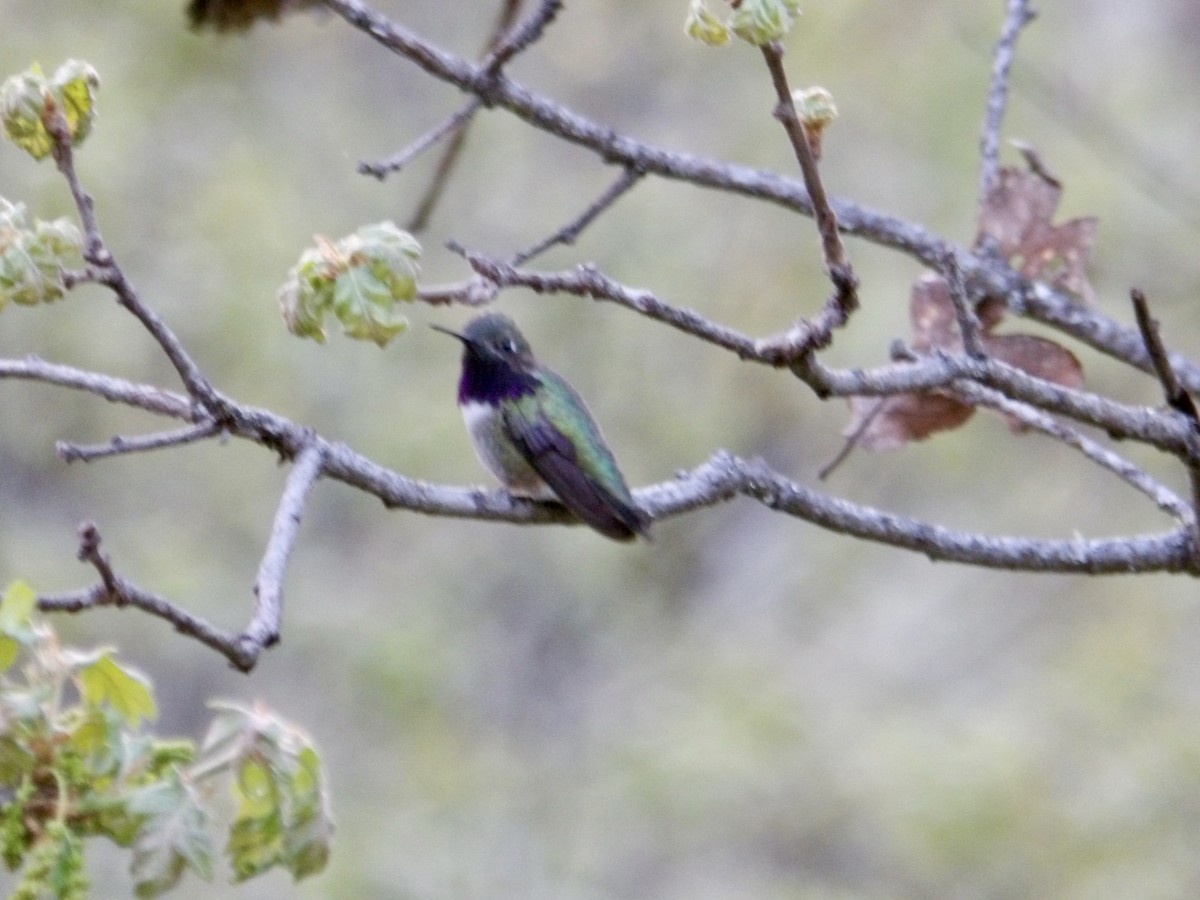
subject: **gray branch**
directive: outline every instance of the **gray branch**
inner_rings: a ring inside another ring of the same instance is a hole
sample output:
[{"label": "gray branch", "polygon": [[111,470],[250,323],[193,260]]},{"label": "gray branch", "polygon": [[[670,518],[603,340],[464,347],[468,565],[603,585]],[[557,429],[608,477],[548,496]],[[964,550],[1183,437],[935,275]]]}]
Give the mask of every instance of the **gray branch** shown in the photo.
[{"label": "gray branch", "polygon": [[[1194,499],[1200,498],[1200,460],[1196,411],[1186,390],[1200,388],[1200,367],[1166,350],[1143,302],[1136,306],[1140,330],[1131,329],[1080,305],[1070,296],[1024,278],[998,259],[954,245],[911,223],[826,194],[808,136],[795,111],[778,43],[761,48],[778,99],[775,110],[795,153],[803,180],[656,147],[591,121],[508,78],[502,66],[537,40],[563,5],[559,0],[544,0],[522,23],[500,29],[489,53],[478,65],[448,53],[354,0],[323,0],[346,21],[433,76],[472,95],[466,107],[382,166],[393,169],[457,130],[481,107],[501,109],[622,169],[619,178],[574,220],[510,262],[457,247],[476,274],[470,282],[421,292],[425,302],[481,304],[514,287],[611,302],[760,365],[790,370],[820,397],[878,396],[940,391],[973,406],[989,407],[1073,449],[1142,493],[1176,521],[1171,531],[1126,536],[1048,540],[960,531],[855,503],[810,488],[756,461],[716,450],[705,463],[672,479],[634,491],[637,501],[657,521],[747,496],[772,510],[835,532],[924,554],[931,559],[1002,569],[1062,573],[1200,572],[1196,510],[1152,477],[1081,430],[1089,427],[1157,448],[1179,458],[1193,475]],[[291,465],[257,573],[253,614],[243,633],[226,632],[124,578],[101,551],[99,531],[88,523],[80,529],[80,554],[101,579],[88,589],[39,597],[42,609],[75,611],[103,606],[135,606],[220,652],[244,672],[281,636],[285,572],[313,486],[326,478],[378,497],[387,507],[428,515],[530,525],[575,523],[563,506],[513,497],[502,491],[434,484],[406,477],[269,410],[242,404],[216,391],[166,323],[143,301],[104,243],[89,194],[77,178],[69,137],[60,115],[51,125],[55,159],[73,195],[85,233],[85,269],[64,274],[68,285],[91,282],[105,286],[154,338],[182,380],[185,394],[40,360],[0,360],[0,379],[31,380],[77,390],[177,421],[180,427],[96,445],[59,444],[63,459],[90,461],[125,453],[171,447],[221,434],[259,444]],[[534,272],[518,266],[554,243],[568,243],[647,174],[780,205],[815,218],[833,293],[817,313],[778,333],[756,339],[642,289],[620,284],[589,264],[559,272]],[[857,283],[841,235],[854,234],[912,256],[947,277],[965,352],[898,353],[889,365],[836,370],[815,358],[858,304]],[[1040,320],[1111,356],[1159,376],[1169,403],[1166,409],[1141,408],[1052,383],[986,355],[973,304],[999,295],[1015,313]],[[996,178],[1000,135],[1016,39],[1031,13],[1025,0],[1008,0],[1005,27],[997,45],[981,146],[981,192]],[[514,18],[520,3],[509,0],[505,15]]]}]

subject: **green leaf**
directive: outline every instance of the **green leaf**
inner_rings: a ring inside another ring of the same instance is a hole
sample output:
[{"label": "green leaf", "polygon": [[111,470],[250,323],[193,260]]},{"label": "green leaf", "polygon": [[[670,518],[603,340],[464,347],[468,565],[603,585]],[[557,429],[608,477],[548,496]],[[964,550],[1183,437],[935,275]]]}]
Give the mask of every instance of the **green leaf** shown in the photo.
[{"label": "green leaf", "polygon": [[794,18],[800,14],[798,0],[742,0],[740,5],[729,18],[728,26],[739,38],[757,46],[763,45],[782,38],[790,29]]},{"label": "green leaf", "polygon": [[24,72],[7,78],[0,87],[0,116],[7,138],[36,159],[46,158],[53,150],[54,140],[46,126],[47,117],[61,113],[73,146],[79,144],[90,132],[95,115],[94,94],[99,86],[99,78],[95,69],[86,63],[76,60],[68,60],[48,79],[36,63]]},{"label": "green leaf", "polygon": [[314,749],[307,747],[298,756],[300,767],[293,779],[294,812],[291,824],[285,833],[285,849],[288,867],[296,880],[323,870],[328,861],[334,825],[329,814],[320,760]]},{"label": "green leaf", "polygon": [[226,850],[233,868],[235,880],[240,882],[260,874],[282,861],[285,854],[282,819],[277,810],[264,816],[239,818],[231,828]]},{"label": "green leaf", "polygon": [[730,39],[730,32],[728,27],[708,10],[703,0],[692,0],[685,23],[685,34],[710,46],[722,46],[728,43]]},{"label": "green leaf", "polygon": [[98,657],[80,667],[77,676],[81,693],[86,703],[92,706],[99,706],[106,703],[122,715],[129,727],[136,727],[141,719],[155,719],[157,712],[148,681],[143,675],[118,664],[110,651],[101,651]]},{"label": "green leaf", "polygon": [[31,752],[11,735],[6,734],[0,737],[0,786],[13,787],[20,783],[23,777],[31,773],[36,759]]},{"label": "green leaf", "polygon": [[23,646],[28,646],[34,642],[35,636],[32,626],[32,616],[37,600],[36,592],[26,582],[18,580],[11,583],[0,600],[0,674],[8,670],[19,656]]},{"label": "green leaf", "polygon": [[36,219],[30,226],[25,207],[0,198],[0,310],[10,301],[24,306],[53,301],[63,297],[66,290],[63,269],[80,258],[82,248],[82,238],[77,228],[64,218],[47,223]]},{"label": "green leaf", "polygon": [[82,841],[61,821],[51,821],[31,848],[20,883],[11,897],[32,900],[86,900],[88,884],[84,868]]},{"label": "green leaf", "polygon": [[185,869],[190,869],[205,880],[212,880],[215,848],[208,830],[209,817],[193,786],[183,778],[177,770],[172,770],[164,780],[142,788],[129,798],[128,807],[130,813],[144,818],[134,843],[131,869],[138,897],[155,897],[177,884]]},{"label": "green leaf", "polygon": [[240,799],[238,814],[239,818],[263,817],[270,814],[278,805],[278,797],[270,771],[256,759],[251,758],[246,760],[239,770],[234,794]]},{"label": "green leaf", "polygon": [[288,328],[293,334],[323,343],[326,337],[324,317],[333,314],[342,325],[345,335],[355,339],[371,340],[382,347],[407,328],[407,321],[394,311],[396,302],[413,300],[416,295],[421,247],[413,237],[389,221],[363,227],[335,243],[318,236],[317,247],[306,249],[277,294],[281,313]]},{"label": "green leaf", "polygon": [[33,611],[36,607],[37,594],[27,582],[19,580],[9,584],[0,603],[0,630],[7,634],[27,629],[30,624]]},{"label": "green leaf", "polygon": [[61,102],[73,144],[78,145],[89,135],[95,118],[94,101],[94,92],[99,88],[99,75],[93,67],[82,61],[72,59],[65,62],[55,73],[52,83]]},{"label": "green leaf", "polygon": [[245,880],[279,864],[298,879],[322,870],[329,858],[333,827],[321,761],[309,738],[298,729],[267,710],[223,703],[206,739],[196,769],[206,775],[232,769],[236,774],[232,788],[238,811],[230,833],[227,849],[237,880]]}]

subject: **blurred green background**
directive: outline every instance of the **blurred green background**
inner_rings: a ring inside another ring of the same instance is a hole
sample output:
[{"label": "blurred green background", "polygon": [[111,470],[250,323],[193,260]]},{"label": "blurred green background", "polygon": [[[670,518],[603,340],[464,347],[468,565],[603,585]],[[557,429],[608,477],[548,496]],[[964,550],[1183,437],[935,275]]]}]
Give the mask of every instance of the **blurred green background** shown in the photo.
[{"label": "blurred green background", "polygon": [[[975,571],[837,537],[744,500],[658,524],[654,545],[616,546],[581,528],[525,528],[423,518],[326,482],[315,489],[289,575],[283,640],[248,678],[230,671],[218,656],[134,611],[56,619],[71,642],[115,644],[157,683],[163,732],[200,736],[211,697],[259,698],[310,730],[328,762],[339,831],[330,869],[296,888],[277,873],[236,889],[233,897],[424,898],[1175,898],[1200,895],[1200,614],[1195,583],[1182,577],[1072,578]],[[0,0],[0,71],[82,57],[101,71],[100,119],[79,160],[107,239],[146,300],[169,321],[222,391],[300,421],[413,478],[484,483],[453,402],[459,350],[424,324],[461,325],[467,311],[413,307],[413,329],[385,351],[335,337],[323,348],[284,333],[274,292],[314,233],[338,237],[367,222],[408,217],[427,181],[433,156],[383,184],[355,174],[356,161],[390,155],[463,101],[332,17],[306,15],[224,40],[186,30],[181,0]],[[1067,185],[1062,214],[1102,218],[1092,277],[1104,312],[1129,322],[1128,287],[1146,290],[1172,347],[1200,356],[1197,145],[1200,9],[1192,0],[1082,0],[1046,6],[1020,43],[1007,135],[1033,142]],[[211,444],[68,467],[54,456],[55,439],[89,442],[160,428],[161,421],[43,385],[0,383],[0,581],[24,576],[46,592],[90,583],[92,572],[74,561],[77,523],[93,518],[121,572],[229,628],[248,619],[254,574],[285,472],[259,447]],[[969,243],[974,233],[979,122],[1003,2],[812,2],[787,46],[793,83],[827,86],[842,112],[825,144],[828,189]],[[794,379],[738,360],[613,306],[513,292],[500,298],[546,362],[565,373],[588,399],[633,484],[658,482],[721,449],[754,455],[807,484],[840,446],[845,405],[819,402]],[[714,51],[682,37],[686,2],[574,2],[511,74],[584,114],[654,143],[795,174],[759,55],[745,46]],[[611,275],[757,335],[815,310],[827,292],[812,222],[745,200],[652,180],[640,186],[578,242],[538,262],[549,269],[593,259]],[[1145,500],[1060,447],[981,414],[961,431],[891,455],[854,455],[827,487],[856,500],[958,527],[1046,536],[1109,535],[1168,526]],[[466,275],[445,240],[501,254],[529,245],[574,216],[616,175],[593,158],[496,112],[477,119],[460,168],[424,240],[430,283]],[[175,387],[163,355],[104,292],[86,288],[54,308],[8,309],[0,320],[0,356],[29,354]],[[890,339],[905,336],[912,260],[851,240],[864,307],[828,357],[841,364],[881,363]],[[465,55],[478,51],[495,15],[490,2],[379,0],[378,8]],[[8,145],[0,146],[0,194],[49,219],[72,211],[61,179]],[[1078,349],[1092,387],[1134,402],[1158,402],[1154,382]],[[127,855],[101,844],[89,849],[97,898],[128,894]],[[1157,455],[1119,448],[1181,491],[1181,472]],[[227,896],[228,887],[187,878],[177,898]]]}]

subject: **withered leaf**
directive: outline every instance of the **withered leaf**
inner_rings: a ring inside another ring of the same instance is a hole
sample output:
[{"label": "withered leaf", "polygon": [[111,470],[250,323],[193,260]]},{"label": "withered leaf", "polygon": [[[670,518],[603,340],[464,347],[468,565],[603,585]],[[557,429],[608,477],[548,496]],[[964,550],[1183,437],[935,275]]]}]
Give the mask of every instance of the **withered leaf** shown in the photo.
[{"label": "withered leaf", "polygon": [[1090,259],[1096,235],[1097,219],[1090,217],[1073,219],[1055,226],[1051,221],[1058,207],[1062,191],[1061,185],[1034,172],[1004,167],[984,200],[976,245],[990,238],[1013,267],[1028,277],[1038,279],[1074,294],[1087,303],[1092,301],[1093,292],[1084,270]]},{"label": "withered leaf", "polygon": [[916,280],[910,293],[910,320],[913,330],[913,347],[920,351],[927,351],[935,347],[947,348],[960,345],[957,320],[948,284],[942,276],[934,273],[925,273]]},{"label": "withered leaf", "polygon": [[[912,441],[922,440],[937,432],[959,427],[971,417],[975,409],[950,396],[935,391],[886,397],[858,396],[849,398],[851,419],[843,433],[855,444],[869,450],[882,451],[897,449]],[[1037,377],[1074,389],[1083,385],[1083,368],[1074,354],[1051,340],[1027,334],[995,335],[992,330],[1003,315],[998,303],[980,310],[982,344],[987,354]],[[924,353],[939,348],[956,352],[961,350],[962,344],[949,285],[941,275],[928,273],[917,279],[912,288],[910,306],[914,349]],[[1018,432],[1026,429],[1018,421],[1006,416],[1010,428]]]},{"label": "withered leaf", "polygon": [[276,20],[282,15],[292,10],[316,5],[320,0],[192,0],[187,11],[192,28],[208,27],[220,31],[248,29],[256,20],[263,19]]},{"label": "withered leaf", "polygon": [[[1027,334],[987,335],[983,337],[984,348],[988,354],[1036,377],[1073,389],[1081,387],[1084,381],[1082,366],[1073,353],[1053,341]],[[1019,433],[1028,430],[1021,422],[1009,416],[1004,416],[1010,428]]]},{"label": "withered leaf", "polygon": [[923,393],[881,397],[856,396],[849,398],[852,419],[843,432],[844,436],[854,438],[857,445],[872,451],[885,451],[899,449],[910,442],[922,440],[937,432],[958,427],[970,418],[975,409],[949,396],[933,393]]}]

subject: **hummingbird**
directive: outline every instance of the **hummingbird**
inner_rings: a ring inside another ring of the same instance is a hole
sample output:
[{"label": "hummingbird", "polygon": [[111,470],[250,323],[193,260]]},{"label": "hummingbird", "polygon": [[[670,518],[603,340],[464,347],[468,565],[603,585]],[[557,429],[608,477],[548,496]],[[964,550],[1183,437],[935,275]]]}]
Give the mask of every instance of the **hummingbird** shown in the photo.
[{"label": "hummingbird", "polygon": [[500,313],[487,313],[474,318],[461,333],[434,325],[435,329],[458,339],[464,348],[457,399],[479,460],[512,494],[540,500],[556,500],[599,533],[616,540],[629,541],[640,535],[649,538],[649,516],[637,506],[614,458],[584,401],[563,378],[537,362],[527,341],[512,320]]}]

